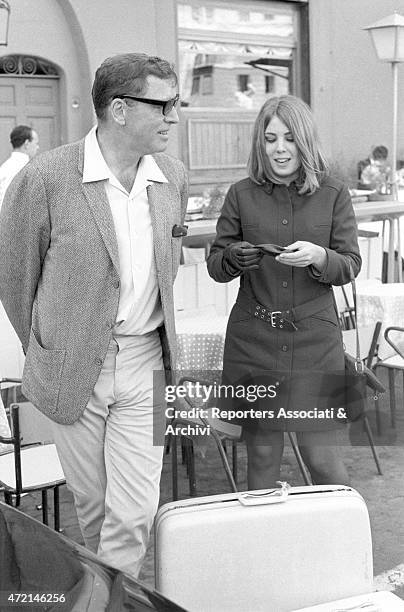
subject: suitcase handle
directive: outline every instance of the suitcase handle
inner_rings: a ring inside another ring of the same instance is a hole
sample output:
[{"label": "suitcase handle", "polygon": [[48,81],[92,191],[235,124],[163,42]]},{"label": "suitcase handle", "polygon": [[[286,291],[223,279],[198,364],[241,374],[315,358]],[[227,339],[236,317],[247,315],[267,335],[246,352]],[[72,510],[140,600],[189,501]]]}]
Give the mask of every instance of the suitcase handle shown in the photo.
[{"label": "suitcase handle", "polygon": [[277,481],[277,484],[281,485],[281,488],[277,489],[272,489],[258,492],[242,492],[238,494],[238,499],[241,504],[245,506],[251,506],[285,502],[288,497],[290,486],[287,482],[281,481]]}]

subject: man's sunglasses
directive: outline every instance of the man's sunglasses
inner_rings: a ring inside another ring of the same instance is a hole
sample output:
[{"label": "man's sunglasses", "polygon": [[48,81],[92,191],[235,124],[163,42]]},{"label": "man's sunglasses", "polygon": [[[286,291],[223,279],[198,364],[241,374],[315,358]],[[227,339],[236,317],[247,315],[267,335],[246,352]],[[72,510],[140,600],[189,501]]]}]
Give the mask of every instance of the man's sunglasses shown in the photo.
[{"label": "man's sunglasses", "polygon": [[164,116],[167,116],[177,104],[179,100],[179,93],[174,98],[167,100],[159,100],[146,98],[136,97],[131,95],[123,94],[118,94],[113,97],[116,98],[123,98],[123,99],[127,98],[135,101],[142,102],[148,104],[157,105],[162,107],[162,112]]}]

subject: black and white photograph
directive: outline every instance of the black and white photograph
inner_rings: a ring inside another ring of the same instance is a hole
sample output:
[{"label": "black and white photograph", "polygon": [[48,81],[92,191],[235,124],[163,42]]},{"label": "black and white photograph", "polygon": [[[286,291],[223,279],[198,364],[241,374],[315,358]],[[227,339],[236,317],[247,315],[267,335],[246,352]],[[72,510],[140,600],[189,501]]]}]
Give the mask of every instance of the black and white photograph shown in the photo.
[{"label": "black and white photograph", "polygon": [[404,0],[0,0],[0,612],[31,610],[78,612],[168,611],[189,612],[404,612],[404,251],[404,17]]}]

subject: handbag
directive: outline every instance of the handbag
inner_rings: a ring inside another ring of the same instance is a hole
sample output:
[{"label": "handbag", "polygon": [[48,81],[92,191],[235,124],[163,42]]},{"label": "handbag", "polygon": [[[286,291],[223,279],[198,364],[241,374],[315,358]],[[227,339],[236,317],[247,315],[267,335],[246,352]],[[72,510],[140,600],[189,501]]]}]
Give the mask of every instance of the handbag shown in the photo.
[{"label": "handbag", "polygon": [[356,342],[356,355],[354,356],[344,351],[345,363],[345,398],[346,402],[345,409],[345,413],[348,421],[354,422],[361,418],[365,412],[367,401],[367,387],[373,390],[376,399],[387,390],[374,373],[363,362],[360,357],[360,347],[357,320],[357,310],[356,287],[354,275],[350,266],[352,290],[354,305],[353,315],[354,319]]}]

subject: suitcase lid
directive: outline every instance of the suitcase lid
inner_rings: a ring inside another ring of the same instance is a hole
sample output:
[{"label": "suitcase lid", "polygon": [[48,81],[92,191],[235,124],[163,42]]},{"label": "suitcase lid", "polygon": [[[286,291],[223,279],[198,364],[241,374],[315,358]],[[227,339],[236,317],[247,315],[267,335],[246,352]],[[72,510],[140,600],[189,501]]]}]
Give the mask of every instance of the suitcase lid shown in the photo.
[{"label": "suitcase lid", "polygon": [[160,521],[164,515],[175,510],[181,510],[194,509],[199,506],[208,506],[212,507],[225,504],[234,505],[252,506],[286,502],[290,498],[308,495],[315,496],[323,496],[328,493],[333,494],[340,493],[345,496],[348,494],[363,500],[362,496],[353,488],[342,485],[318,485],[298,486],[292,487],[286,482],[278,482],[281,488],[258,490],[191,498],[169,502],[161,506],[155,520]]},{"label": "suitcase lid", "polygon": [[346,598],[326,603],[294,610],[294,612],[395,612],[404,611],[404,601],[392,593],[387,591],[379,591],[370,593],[363,595]]}]

